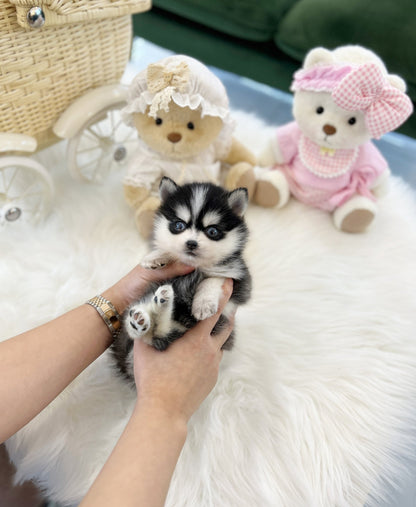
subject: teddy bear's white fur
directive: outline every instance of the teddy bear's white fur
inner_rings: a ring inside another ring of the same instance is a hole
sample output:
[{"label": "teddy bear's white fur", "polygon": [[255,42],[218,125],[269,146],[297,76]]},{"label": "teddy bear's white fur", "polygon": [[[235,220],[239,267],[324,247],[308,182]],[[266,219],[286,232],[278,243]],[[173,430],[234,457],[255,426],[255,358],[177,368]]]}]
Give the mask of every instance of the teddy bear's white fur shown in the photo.
[{"label": "teddy bear's white fur", "polygon": [[276,175],[260,177],[253,167],[256,161],[252,153],[233,137],[234,123],[231,118],[226,90],[220,80],[201,62],[186,56],[174,55],[149,66],[134,79],[131,85],[129,102],[123,113],[127,122],[135,126],[139,135],[137,151],[130,164],[123,183],[126,200],[135,211],[136,226],[143,237],[149,237],[152,228],[154,213],[159,206],[158,187],[162,177],[167,176],[181,184],[194,181],[208,181],[226,186],[230,190],[245,186],[257,203],[268,207],[277,203],[278,193],[273,182]]},{"label": "teddy bear's white fur", "polygon": [[[369,130],[365,110],[347,110],[336,103],[330,91],[318,91],[326,86],[319,82],[315,91],[307,84],[291,87],[294,91],[293,112],[295,123],[283,127],[271,141],[259,159],[262,166],[272,166],[280,171],[282,176],[279,187],[280,197],[279,207],[286,205],[291,194],[307,204],[332,212],[334,225],[341,230],[354,233],[363,232],[372,221],[376,214],[376,206],[375,197],[383,194],[386,190],[389,171],[387,163],[371,141],[372,136]],[[359,46],[343,46],[331,51],[321,47],[311,50],[306,56],[302,70],[307,71],[319,67],[333,69],[335,73],[351,64],[351,70],[366,64],[375,64],[380,70],[387,87],[395,87],[403,93],[406,108],[411,111],[410,101],[404,94],[407,86],[399,76],[389,75],[382,60],[370,50]],[[296,173],[295,164],[303,164],[305,171]],[[352,193],[349,190],[354,184],[356,191]],[[287,147],[293,142],[292,150]],[[328,80],[335,79],[330,75]],[[334,193],[330,195],[330,187]]]}]

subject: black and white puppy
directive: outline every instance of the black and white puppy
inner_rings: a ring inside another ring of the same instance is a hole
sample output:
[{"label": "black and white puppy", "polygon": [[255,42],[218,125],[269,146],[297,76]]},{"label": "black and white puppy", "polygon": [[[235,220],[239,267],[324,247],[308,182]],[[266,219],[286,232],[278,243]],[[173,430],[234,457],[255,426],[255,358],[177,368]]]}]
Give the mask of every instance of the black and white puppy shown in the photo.
[{"label": "black and white puppy", "polygon": [[[158,268],[175,260],[194,266],[195,270],[190,274],[151,286],[144,297],[130,305],[123,315],[122,331],[111,348],[119,369],[130,381],[134,381],[132,352],[133,340],[140,339],[159,350],[164,350],[175,340],[179,338],[199,321],[207,318],[217,313],[224,278],[232,278],[234,282],[232,295],[214,329],[213,334],[217,333],[227,322],[227,318],[237,305],[244,304],[249,299],[251,291],[251,277],[242,256],[247,241],[248,231],[243,218],[248,202],[247,189],[241,188],[229,192],[218,186],[208,183],[193,183],[179,186],[172,180],[165,177],[160,184],[161,205],[156,214],[152,242],[152,251],[144,258],[142,265],[147,268]],[[222,348],[231,350],[234,338],[232,333]]]}]

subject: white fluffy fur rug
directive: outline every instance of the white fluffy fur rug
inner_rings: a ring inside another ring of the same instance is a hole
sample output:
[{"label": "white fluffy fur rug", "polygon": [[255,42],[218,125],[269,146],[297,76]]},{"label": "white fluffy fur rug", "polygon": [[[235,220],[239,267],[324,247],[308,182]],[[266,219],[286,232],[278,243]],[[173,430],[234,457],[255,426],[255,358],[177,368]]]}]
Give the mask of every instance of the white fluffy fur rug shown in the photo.
[{"label": "white fluffy fur rug", "polygon": [[[192,419],[188,438],[177,467],[168,497],[167,506],[230,507],[293,507],[378,505],[387,488],[400,479],[403,459],[415,454],[416,360],[416,207],[415,194],[401,181],[392,177],[390,193],[380,201],[380,213],[368,234],[355,236],[336,231],[328,215],[292,200],[282,211],[250,207],[247,217],[251,235],[247,258],[254,280],[253,299],[237,316],[237,339],[234,351],[225,353],[217,386]],[[81,303],[116,281],[139,261],[147,248],[135,232],[132,213],[124,202],[119,175],[113,175],[102,187],[73,182],[63,165],[64,145],[60,144],[39,155],[49,168],[58,190],[53,212],[42,226],[9,228],[0,233],[0,278],[2,339],[44,322]],[[57,400],[6,444],[17,469],[17,480],[34,478],[54,500],[69,504],[78,502],[86,492],[114,446],[131,412],[134,395],[112,372],[106,353],[85,371]],[[271,130],[257,118],[240,112],[235,114],[238,124],[237,137],[258,153]]]}]

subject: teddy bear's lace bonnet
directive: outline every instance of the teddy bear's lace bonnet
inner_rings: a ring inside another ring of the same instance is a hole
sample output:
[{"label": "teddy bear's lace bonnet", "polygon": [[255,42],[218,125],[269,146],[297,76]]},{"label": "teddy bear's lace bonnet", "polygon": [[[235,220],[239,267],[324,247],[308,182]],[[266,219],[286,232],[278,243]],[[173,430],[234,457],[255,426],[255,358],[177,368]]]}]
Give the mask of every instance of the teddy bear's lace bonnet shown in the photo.
[{"label": "teddy bear's lace bonnet", "polygon": [[219,141],[229,146],[234,128],[234,123],[230,116],[228,97],[224,85],[208,68],[196,59],[182,55],[175,55],[163,59],[156,63],[150,65],[136,76],[130,85],[127,105],[122,111],[122,117],[127,124],[133,125],[132,115],[137,112],[144,113],[148,112],[149,116],[156,117],[159,110],[169,111],[169,105],[171,101],[182,107],[188,107],[193,110],[200,109],[202,117],[207,116],[219,117],[223,123],[223,128],[219,136]]}]

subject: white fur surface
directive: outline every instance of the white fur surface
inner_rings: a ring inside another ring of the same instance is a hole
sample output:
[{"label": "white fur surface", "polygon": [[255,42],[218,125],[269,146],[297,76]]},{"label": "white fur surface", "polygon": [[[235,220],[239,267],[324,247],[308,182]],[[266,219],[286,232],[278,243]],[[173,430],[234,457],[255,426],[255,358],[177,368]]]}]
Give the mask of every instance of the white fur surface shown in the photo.
[{"label": "white fur surface", "polygon": [[[236,344],[233,351],[225,353],[217,386],[191,420],[188,438],[176,469],[166,506],[231,507],[353,507],[365,504],[377,505],[387,486],[400,480],[403,458],[415,455],[416,359],[416,206],[414,193],[401,181],[392,177],[391,192],[379,202],[379,212],[370,230],[365,235],[347,235],[335,230],[329,215],[294,201],[281,210],[250,207],[246,215],[251,234],[247,257],[254,284],[252,301],[237,312]],[[64,145],[58,145],[41,154],[42,161],[48,165],[58,191],[53,213],[40,227],[14,226],[0,232],[0,289],[2,305],[0,320],[3,339],[46,321],[79,304],[112,284],[139,261],[147,249],[135,230],[133,214],[123,200],[120,175],[114,175],[101,187],[73,182],[62,164]],[[6,444],[17,467],[17,479],[35,478],[53,499],[69,504],[80,501],[110,453],[128,419],[135,395],[113,374],[107,354],[102,355],[40,415]],[[271,132],[256,118],[239,112],[237,137],[258,153]]]}]

